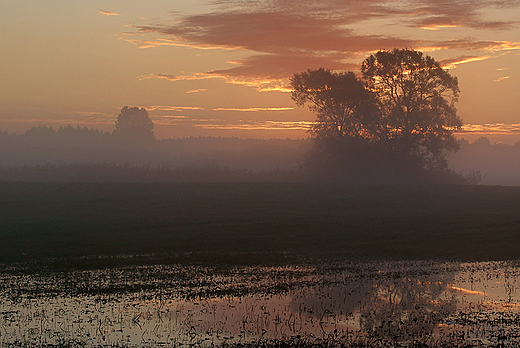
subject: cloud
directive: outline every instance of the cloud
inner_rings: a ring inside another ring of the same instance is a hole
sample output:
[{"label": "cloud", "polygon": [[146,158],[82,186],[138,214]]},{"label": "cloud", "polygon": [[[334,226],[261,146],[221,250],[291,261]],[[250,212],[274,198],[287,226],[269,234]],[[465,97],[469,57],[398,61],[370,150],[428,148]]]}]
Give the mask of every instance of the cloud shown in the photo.
[{"label": "cloud", "polygon": [[159,116],[153,118],[154,123],[160,125],[166,125],[190,127],[200,128],[208,130],[263,130],[268,131],[291,130],[307,131],[313,123],[309,121],[280,121],[268,120],[264,121],[252,120],[240,120],[235,122],[231,122],[227,120],[212,118],[191,118],[184,116]]},{"label": "cloud", "polygon": [[513,124],[499,123],[490,123],[486,124],[466,124],[461,127],[463,128],[455,133],[461,134],[465,133],[482,134],[520,134],[520,123]]},{"label": "cloud", "polygon": [[204,92],[208,90],[209,89],[193,89],[195,90],[190,90],[185,92],[186,94],[190,94]]},{"label": "cloud", "polygon": [[442,41],[427,43],[423,43],[423,45],[415,48],[427,52],[443,50],[456,50],[479,51],[489,52],[493,53],[498,52],[505,52],[515,50],[520,50],[520,42],[510,41],[479,41],[471,39],[455,39],[457,40]]},{"label": "cloud", "polygon": [[252,112],[271,111],[285,111],[294,110],[294,108],[292,107],[263,107],[265,108],[258,107],[254,107],[252,108],[216,108],[212,110],[215,111],[229,111],[248,112]]},{"label": "cloud", "polygon": [[[135,45],[142,49],[152,48],[166,46],[193,48],[203,50],[214,50],[218,49],[227,50],[233,50],[242,49],[242,47],[221,46],[217,45],[189,43],[181,38],[169,38],[155,37],[147,39],[143,39],[135,38],[136,34],[134,33],[122,33],[118,34],[119,38]],[[152,32],[152,30],[141,30],[141,34],[142,33]]]},{"label": "cloud", "polygon": [[[512,41],[480,41],[465,37],[447,41],[416,38],[405,33],[410,26],[437,31],[445,29],[474,28],[485,30],[506,29],[515,23],[508,21],[491,21],[484,16],[488,9],[518,8],[518,0],[483,1],[449,0],[414,0],[404,1],[368,0],[364,1],[324,0],[320,1],[310,0],[236,0],[232,1],[217,1],[218,11],[194,15],[176,16],[175,22],[137,26],[137,32],[123,34],[121,38],[142,48],[165,46],[175,46],[206,50],[232,50],[245,52],[246,57],[235,62],[235,66],[225,69],[201,72],[189,75],[171,75],[160,73],[145,75],[140,78],[159,78],[175,81],[221,79],[228,83],[254,87],[261,91],[288,91],[288,78],[295,73],[311,68],[325,67],[336,70],[358,70],[359,62],[367,55],[382,49],[403,48],[413,48],[429,52],[442,50],[475,51],[481,52],[464,55],[467,60],[459,60],[461,53],[457,52],[458,58],[451,58],[450,67],[476,60],[489,59],[489,54],[485,55],[480,51],[494,53],[520,49],[520,43]],[[393,34],[375,35],[364,31],[366,21],[387,21],[391,27],[402,28],[403,35]]]},{"label": "cloud", "polygon": [[439,62],[444,69],[455,69],[457,65],[463,64],[471,62],[480,61],[486,60],[491,58],[491,56],[487,55],[485,56],[463,56],[439,61]]},{"label": "cloud", "polygon": [[193,106],[145,106],[146,111],[193,111],[204,110],[204,108],[203,107]]},{"label": "cloud", "polygon": [[435,24],[431,25],[425,25],[420,27],[421,29],[428,30],[437,31],[442,29],[451,28],[456,28],[461,27],[461,25],[451,24]]},{"label": "cloud", "polygon": [[156,115],[152,117],[154,124],[159,125],[176,125],[181,124],[187,121],[189,117],[182,115],[164,115],[158,116]]},{"label": "cloud", "polygon": [[141,33],[152,33],[166,35],[170,38],[170,44],[187,45],[191,47],[242,49],[257,52],[276,54],[300,52],[313,53],[317,51],[322,52],[337,52],[348,53],[362,51],[369,51],[380,48],[382,44],[390,41],[392,47],[398,44],[403,45],[410,44],[409,40],[398,38],[390,38],[382,36],[356,36],[352,30],[344,27],[350,20],[334,16],[322,17],[315,17],[296,13],[277,11],[245,12],[214,13],[187,17],[179,24],[174,26],[142,26],[138,28]]},{"label": "cloud", "polygon": [[99,14],[107,16],[120,16],[120,14],[113,12],[100,9],[98,11]]},{"label": "cloud", "polygon": [[209,120],[198,120],[199,122],[194,121],[192,126],[206,129],[219,130],[269,130],[273,131],[280,130],[296,130],[307,131],[312,124],[312,122],[306,121],[242,121],[236,123],[218,122],[212,122]]},{"label": "cloud", "polygon": [[[340,17],[330,12],[327,16],[321,7],[320,15],[290,11],[280,8],[274,10],[262,8],[257,11],[246,10],[242,11],[226,11],[185,17],[174,25],[139,26],[137,31],[145,37],[138,38],[130,36],[123,37],[124,40],[131,42],[142,48],[147,48],[167,45],[188,47],[200,49],[226,49],[239,50],[249,53],[249,57],[244,58],[233,68],[217,70],[188,76],[174,76],[162,74],[153,74],[157,78],[166,78],[171,81],[198,79],[221,78],[230,83],[256,87],[260,90],[286,90],[280,80],[286,79],[295,73],[310,68],[326,67],[338,70],[352,69],[354,65],[346,59],[359,60],[359,55],[377,50],[383,47],[412,46],[416,44],[414,40],[378,35],[356,35],[352,30],[345,27],[345,23],[354,23],[369,14],[352,12],[348,17]],[[274,80],[279,80],[276,86],[272,86]]]},{"label": "cloud", "polygon": [[295,73],[303,71],[309,68],[315,68],[326,67],[337,70],[350,70],[358,68],[358,64],[351,63],[340,61],[346,57],[341,54],[334,54],[330,53],[326,56],[321,56],[293,53],[295,54],[274,54],[256,55],[242,59],[236,62],[236,66],[232,68],[211,71],[209,74],[232,77],[239,77],[254,76],[265,80],[274,79],[283,79],[291,76]]},{"label": "cloud", "polygon": [[177,81],[183,81],[202,80],[216,78],[222,78],[220,77],[215,75],[211,75],[206,73],[195,73],[197,74],[187,75],[179,75],[157,74],[152,74],[139,76],[138,79],[141,80],[156,78],[157,79],[163,79],[174,82]]},{"label": "cloud", "polygon": [[493,82],[500,82],[502,81],[510,78],[510,76],[502,76],[504,77],[500,77],[497,79],[493,80]]},{"label": "cloud", "polygon": [[208,73],[197,73],[190,75],[177,75],[155,74],[144,75],[137,78],[140,80],[150,79],[154,78],[167,80],[171,82],[200,80],[217,79],[223,80],[227,83],[249,87],[253,87],[262,92],[274,91],[285,92],[291,92],[291,90],[288,86],[288,81],[275,78],[266,78],[254,76],[247,76],[235,77],[231,75],[220,74],[215,71]]},{"label": "cloud", "polygon": [[448,28],[464,27],[473,29],[496,30],[507,29],[517,23],[511,21],[506,21],[490,20],[485,18],[485,13],[492,9],[500,9],[518,6],[518,2],[514,0],[497,1],[475,0],[470,1],[460,0],[417,0],[409,2],[413,9],[410,13],[411,20],[409,20],[410,26],[431,30],[438,30]]}]

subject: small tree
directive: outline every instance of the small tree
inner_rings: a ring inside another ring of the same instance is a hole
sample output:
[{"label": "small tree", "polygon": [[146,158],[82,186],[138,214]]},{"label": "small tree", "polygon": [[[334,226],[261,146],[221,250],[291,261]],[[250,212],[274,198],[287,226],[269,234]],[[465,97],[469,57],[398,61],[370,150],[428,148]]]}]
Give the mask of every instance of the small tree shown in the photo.
[{"label": "small tree", "polygon": [[154,125],[145,108],[133,107],[124,106],[121,110],[115,123],[116,130],[115,128],[114,134],[127,140],[143,142],[151,141],[155,139],[153,131]]}]

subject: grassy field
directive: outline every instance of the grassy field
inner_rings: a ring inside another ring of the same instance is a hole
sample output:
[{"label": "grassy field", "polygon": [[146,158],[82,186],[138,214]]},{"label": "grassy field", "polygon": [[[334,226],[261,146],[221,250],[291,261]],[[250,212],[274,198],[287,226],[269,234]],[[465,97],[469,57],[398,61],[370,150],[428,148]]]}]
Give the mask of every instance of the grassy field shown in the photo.
[{"label": "grassy field", "polygon": [[520,258],[520,187],[450,186],[353,187],[279,183],[199,184],[150,184],[0,183],[0,261],[38,260],[50,257],[71,257],[101,255],[154,254],[173,261],[228,262],[244,263],[286,259],[343,257],[353,259],[441,259],[462,260],[515,259]]}]

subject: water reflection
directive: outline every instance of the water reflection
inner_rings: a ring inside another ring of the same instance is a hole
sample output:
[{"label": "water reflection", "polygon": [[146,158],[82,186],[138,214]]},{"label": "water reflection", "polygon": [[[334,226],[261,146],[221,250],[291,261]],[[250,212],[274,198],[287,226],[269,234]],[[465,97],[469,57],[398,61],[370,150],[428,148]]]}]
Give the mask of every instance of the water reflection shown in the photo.
[{"label": "water reflection", "polygon": [[517,334],[520,322],[519,299],[517,294],[518,264],[512,262],[488,263],[381,262],[311,265],[271,268],[219,268],[171,266],[133,267],[107,270],[42,274],[25,274],[12,268],[5,268],[1,275],[2,284],[0,306],[0,345],[34,346],[71,344],[93,346],[173,346],[182,344],[206,346],[225,344],[273,343],[298,344],[354,344],[372,346],[398,345],[411,346],[518,344],[520,340]]}]

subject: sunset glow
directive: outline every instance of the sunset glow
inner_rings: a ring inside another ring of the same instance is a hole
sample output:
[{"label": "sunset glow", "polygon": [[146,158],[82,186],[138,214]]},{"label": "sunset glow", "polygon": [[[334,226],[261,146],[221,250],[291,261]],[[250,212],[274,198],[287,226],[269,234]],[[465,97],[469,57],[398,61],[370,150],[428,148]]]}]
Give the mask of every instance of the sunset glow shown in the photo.
[{"label": "sunset glow", "polygon": [[460,133],[499,134],[519,134],[520,115],[517,101],[520,88],[520,3],[515,0],[497,2],[446,0],[381,1],[257,1],[253,3],[243,0],[230,2],[161,0],[153,3],[108,2],[100,0],[79,3],[57,0],[27,5],[20,1],[6,0],[0,6],[2,33],[0,100],[3,106],[0,116],[0,130],[19,133],[38,125],[54,126],[81,125],[111,131],[120,109],[124,105],[145,107],[156,125],[155,132],[159,138],[206,135],[249,137],[308,137],[307,127],[316,117],[308,109],[296,107],[290,97],[289,79],[295,73],[323,67],[340,71],[352,70],[357,73],[363,59],[380,49],[413,48],[429,54],[458,77],[461,93],[457,109],[465,125]]}]

